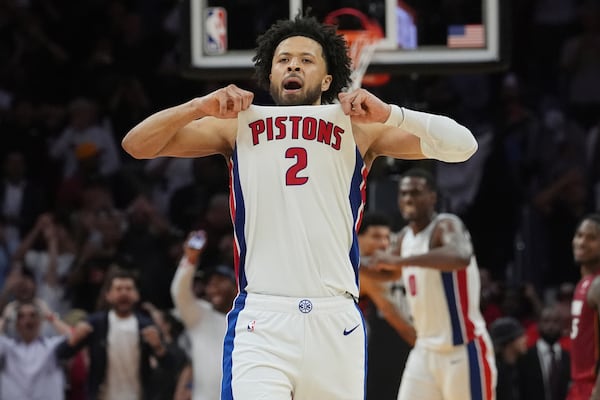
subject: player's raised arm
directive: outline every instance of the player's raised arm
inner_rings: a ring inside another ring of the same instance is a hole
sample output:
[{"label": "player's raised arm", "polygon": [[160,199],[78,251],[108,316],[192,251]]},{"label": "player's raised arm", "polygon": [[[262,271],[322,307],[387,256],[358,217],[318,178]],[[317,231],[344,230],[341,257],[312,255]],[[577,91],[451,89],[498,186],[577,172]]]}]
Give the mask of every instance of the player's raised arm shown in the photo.
[{"label": "player's raised arm", "polygon": [[194,157],[215,154],[227,154],[231,151],[235,139],[236,121],[237,114],[250,106],[253,99],[253,93],[239,88],[233,84],[204,96],[193,99],[185,103],[159,111],[143,120],[129,131],[122,141],[123,148],[134,158],[143,159],[165,156]]},{"label": "player's raised arm", "polygon": [[[394,105],[389,105],[364,89],[359,89],[350,93],[343,93],[339,95],[340,102],[345,112],[356,122],[369,138],[368,152],[373,158],[381,155],[405,159],[417,159],[428,158],[448,162],[460,162],[468,160],[477,150],[478,144],[470,130],[452,119],[444,116],[423,112],[416,111]],[[375,123],[380,121],[383,125]]]}]

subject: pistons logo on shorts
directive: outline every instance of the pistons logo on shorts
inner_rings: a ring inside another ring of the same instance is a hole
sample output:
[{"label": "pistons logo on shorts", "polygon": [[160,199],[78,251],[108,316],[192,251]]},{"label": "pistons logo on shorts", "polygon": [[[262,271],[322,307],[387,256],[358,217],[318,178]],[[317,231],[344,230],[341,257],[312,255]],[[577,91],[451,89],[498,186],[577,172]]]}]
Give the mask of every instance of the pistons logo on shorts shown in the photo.
[{"label": "pistons logo on shorts", "polygon": [[300,300],[298,307],[301,313],[308,313],[312,311],[313,306],[310,300],[306,299]]},{"label": "pistons logo on shorts", "polygon": [[250,332],[254,332],[255,328],[256,322],[257,321],[253,320],[249,322],[247,326],[247,331]]}]

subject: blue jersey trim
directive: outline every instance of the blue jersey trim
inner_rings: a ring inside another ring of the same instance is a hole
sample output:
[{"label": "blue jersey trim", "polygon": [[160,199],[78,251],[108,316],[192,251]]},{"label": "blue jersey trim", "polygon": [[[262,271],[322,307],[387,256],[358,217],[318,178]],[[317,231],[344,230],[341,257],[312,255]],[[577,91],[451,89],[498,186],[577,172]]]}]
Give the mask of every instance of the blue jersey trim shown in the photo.
[{"label": "blue jersey trim", "polygon": [[232,157],[232,189],[235,202],[234,229],[234,233],[236,237],[239,248],[239,255],[238,274],[240,290],[244,290],[247,285],[247,279],[245,273],[245,260],[247,252],[247,247],[245,239],[245,204],[240,182],[237,146],[234,150]]},{"label": "blue jersey trim", "polygon": [[359,282],[359,276],[358,271],[360,259],[359,252],[357,232],[357,222],[362,218],[362,214],[364,202],[362,192],[366,184],[362,172],[364,166],[364,162],[358,148],[356,148],[356,160],[350,188],[349,198],[353,219],[353,232],[352,245],[350,251],[349,257],[355,273],[355,281],[358,288]]},{"label": "blue jersey trim", "polygon": [[224,340],[223,353],[223,375],[221,393],[221,400],[233,400],[232,383],[232,354],[234,349],[235,329],[238,321],[239,313],[245,308],[246,296],[246,292],[240,292],[235,300],[233,309],[229,312],[227,317],[228,327]]},{"label": "blue jersey trim", "polygon": [[454,287],[454,272],[441,272],[441,276],[449,312],[450,316],[453,339],[453,345],[463,344],[464,340],[457,308],[455,288]]},{"label": "blue jersey trim", "polygon": [[469,363],[469,373],[471,396],[471,400],[484,400],[484,395],[482,390],[481,373],[479,351],[476,340],[470,342],[467,346],[468,355]]}]

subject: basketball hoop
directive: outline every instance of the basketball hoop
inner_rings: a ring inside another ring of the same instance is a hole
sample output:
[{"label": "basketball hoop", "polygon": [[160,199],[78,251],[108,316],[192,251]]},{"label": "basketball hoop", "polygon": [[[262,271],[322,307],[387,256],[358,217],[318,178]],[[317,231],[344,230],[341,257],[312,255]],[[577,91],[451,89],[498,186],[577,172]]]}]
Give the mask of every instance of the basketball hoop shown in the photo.
[{"label": "basketball hoop", "polygon": [[[338,33],[344,37],[347,43],[349,56],[352,60],[352,65],[351,84],[350,91],[359,88],[363,85],[368,86],[380,86],[386,83],[390,80],[389,74],[365,74],[370,63],[378,43],[384,36],[383,31],[377,21],[370,19],[367,15],[356,9],[347,7],[333,11],[326,16],[324,22],[329,24],[338,25]],[[362,29],[339,29],[339,25],[338,21],[340,16],[348,16],[355,17],[359,22]]]}]

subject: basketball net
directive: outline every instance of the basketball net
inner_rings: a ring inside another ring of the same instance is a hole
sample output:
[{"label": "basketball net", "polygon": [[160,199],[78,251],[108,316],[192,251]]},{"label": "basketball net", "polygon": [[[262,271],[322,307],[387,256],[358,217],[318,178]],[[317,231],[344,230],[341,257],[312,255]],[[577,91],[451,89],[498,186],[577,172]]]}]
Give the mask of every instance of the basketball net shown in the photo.
[{"label": "basketball net", "polygon": [[[349,91],[360,88],[363,84],[367,86],[379,86],[388,82],[390,78],[388,74],[366,74],[366,72],[379,42],[384,36],[383,30],[376,20],[372,19],[357,9],[347,7],[333,11],[326,16],[324,22],[331,24],[338,25],[337,32],[343,36],[347,42],[348,54],[352,61],[351,85]],[[339,18],[343,16],[348,16],[355,19],[360,23],[361,29],[339,29]]]},{"label": "basketball net", "polygon": [[[348,44],[348,52],[352,62],[351,85],[348,91],[352,91],[362,87],[366,72],[370,64],[380,39],[373,36],[369,31],[359,30],[355,30],[353,31],[341,31]],[[373,83],[372,77],[366,81]]]}]

